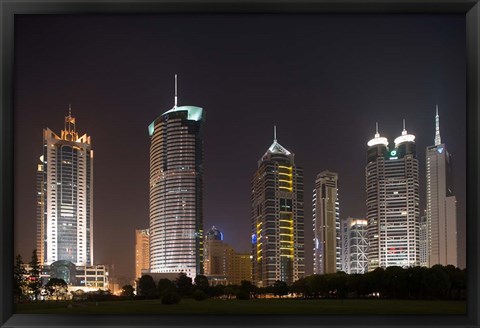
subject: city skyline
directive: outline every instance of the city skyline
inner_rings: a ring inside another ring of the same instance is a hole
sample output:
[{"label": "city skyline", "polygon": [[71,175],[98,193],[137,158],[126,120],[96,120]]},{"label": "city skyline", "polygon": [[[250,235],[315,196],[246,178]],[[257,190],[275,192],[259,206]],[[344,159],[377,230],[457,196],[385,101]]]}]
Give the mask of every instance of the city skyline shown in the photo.
[{"label": "city skyline", "polygon": [[[276,124],[283,143],[301,159],[301,165],[305,168],[305,224],[312,222],[308,191],[312,189],[315,173],[328,169],[340,172],[341,217],[361,217],[364,213],[364,147],[374,130],[374,122],[380,122],[381,131],[399,131],[403,117],[416,138],[421,176],[425,176],[425,147],[431,144],[435,126],[432,126],[432,116],[438,102],[442,121],[442,137],[448,145],[454,159],[455,189],[460,212],[459,224],[465,224],[465,104],[462,96],[464,69],[461,68],[464,61],[453,45],[462,46],[462,41],[454,39],[452,30],[442,27],[442,20],[427,19],[427,22],[415,22],[405,33],[413,39],[409,44],[405,37],[391,41],[382,36],[396,35],[395,26],[386,26],[385,34],[361,38],[366,43],[356,58],[346,57],[350,46],[347,43],[340,43],[344,57],[352,62],[344,68],[326,69],[325,62],[335,54],[328,52],[313,63],[310,56],[308,69],[299,62],[288,63],[289,50],[281,47],[277,33],[267,28],[263,34],[252,39],[255,56],[247,49],[242,59],[246,63],[235,69],[230,68],[227,75],[209,65],[200,70],[191,65],[199,60],[205,64],[206,57],[202,55],[195,60],[180,56],[179,61],[170,68],[143,68],[139,62],[120,74],[114,72],[113,67],[133,55],[127,51],[125,57],[111,52],[123,38],[113,32],[114,20],[95,22],[89,28],[72,26],[70,30],[54,33],[50,29],[64,23],[52,20],[37,31],[37,37],[49,35],[54,41],[64,40],[69,50],[93,42],[79,37],[81,33],[108,35],[111,39],[106,46],[113,55],[109,60],[116,65],[107,64],[95,74],[98,78],[85,80],[91,70],[84,73],[70,65],[80,60],[79,68],[96,67],[89,51],[52,53],[60,48],[39,47],[33,39],[20,39],[17,65],[23,78],[19,80],[16,95],[15,146],[24,153],[15,152],[17,187],[24,197],[16,195],[16,221],[17,234],[18,224],[34,224],[33,193],[28,188],[34,189],[36,160],[28,157],[41,149],[41,130],[49,125],[56,130],[54,119],[65,115],[66,104],[71,103],[82,128],[94,137],[92,143],[96,151],[95,254],[99,263],[112,263],[121,274],[133,275],[133,251],[114,249],[122,243],[134,247],[132,232],[135,228],[148,226],[148,200],[138,200],[145,197],[148,169],[145,169],[145,160],[148,158],[148,136],[144,127],[170,103],[173,92],[170,80],[176,71],[187,82],[179,84],[185,104],[197,104],[209,110],[205,140],[205,226],[216,225],[237,250],[249,251],[249,177],[254,171],[258,154],[271,139],[271,127]],[[32,229],[25,228],[20,236],[16,235],[16,249],[26,257],[36,245]],[[378,65],[387,69],[389,76],[372,71],[372,46],[380,42],[381,48],[389,51],[387,60]],[[200,27],[223,42],[223,48],[213,47],[219,57],[218,50],[225,49],[222,55],[236,58],[235,54],[227,51],[235,45],[205,23]],[[262,67],[252,64],[266,60],[268,53],[260,45],[261,42],[287,53]],[[305,25],[295,26],[292,33],[281,28],[282,39],[312,44],[296,36]],[[117,228],[112,236],[114,246],[97,239],[108,231],[113,222]],[[125,199],[115,180],[120,177],[132,190]],[[405,54],[396,56],[393,51],[401,47],[406,52],[413,67],[405,64]],[[53,76],[42,83],[36,83],[46,69]],[[364,34],[370,32],[368,23],[356,20]],[[109,158],[122,158],[117,168],[109,166]],[[145,28],[154,26],[156,32],[157,23],[151,19],[140,24]],[[184,26],[178,30],[190,41],[193,37]],[[138,175],[124,175],[126,162]],[[32,46],[38,58],[29,57],[25,50]],[[425,207],[424,187],[420,190],[421,210]],[[399,45],[414,44],[417,48],[413,51],[405,50]],[[306,229],[306,252],[313,247]],[[39,24],[19,26],[19,33]],[[123,157],[125,147],[130,149],[132,159]],[[151,65],[158,61],[153,55],[145,59]],[[463,32],[458,23],[450,22],[459,34]],[[321,33],[317,37],[327,43],[329,36]],[[72,73],[67,74],[55,67],[67,67]],[[389,63],[402,63],[402,71]],[[370,18],[369,22],[382,23],[382,19]],[[311,50],[317,55],[322,47],[313,47]],[[259,22],[252,20],[253,28],[259,28]],[[126,208],[125,200],[130,199],[131,209]],[[225,21],[219,21],[227,27],[233,28]],[[214,70],[206,76],[204,69]],[[244,32],[233,30],[240,37]],[[402,29],[408,25],[403,18]],[[142,34],[147,41],[151,35]],[[450,58],[459,58],[459,64]],[[369,81],[365,86],[358,82]],[[368,66],[356,66],[359,62]],[[100,44],[91,45],[100,49]]]}]

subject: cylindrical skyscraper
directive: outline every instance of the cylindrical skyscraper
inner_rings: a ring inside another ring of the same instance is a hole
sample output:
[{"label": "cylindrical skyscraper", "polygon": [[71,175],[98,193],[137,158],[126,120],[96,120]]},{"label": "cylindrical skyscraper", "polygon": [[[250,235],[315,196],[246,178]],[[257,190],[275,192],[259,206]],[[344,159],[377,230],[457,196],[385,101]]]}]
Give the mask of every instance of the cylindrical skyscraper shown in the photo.
[{"label": "cylindrical skyscraper", "polygon": [[193,106],[177,106],[177,96],[175,91],[175,106],[161,115],[148,126],[151,143],[150,151],[150,272],[170,273],[183,272],[193,278],[197,275],[203,273],[203,141],[202,134],[205,112],[202,108]]}]

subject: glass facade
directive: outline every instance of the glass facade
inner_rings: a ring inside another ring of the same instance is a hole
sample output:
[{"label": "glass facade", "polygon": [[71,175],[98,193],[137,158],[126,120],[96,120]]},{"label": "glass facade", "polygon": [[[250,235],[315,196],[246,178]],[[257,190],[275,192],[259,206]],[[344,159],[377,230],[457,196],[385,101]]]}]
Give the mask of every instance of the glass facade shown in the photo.
[{"label": "glass facade", "polygon": [[205,119],[205,113],[202,108],[191,106],[180,106],[166,112],[150,124],[149,131],[151,140],[150,155],[150,272],[185,272],[188,276],[193,277],[203,273],[203,134],[203,123]]},{"label": "glass facade", "polygon": [[419,222],[420,218],[419,203],[419,174],[414,141],[415,136],[407,134],[406,130],[403,130],[402,135],[395,140],[395,149],[389,150],[385,144],[374,144],[370,146],[367,152],[366,179],[368,235],[369,248],[368,253],[368,270],[371,271],[378,267],[398,266],[403,267],[418,266],[420,262],[419,237]]},{"label": "glass facade", "polygon": [[290,284],[303,277],[305,272],[304,263],[304,220],[303,169],[294,164],[294,155],[275,141],[258,163],[258,168],[251,181],[251,197],[252,249],[251,253],[253,282],[258,286],[269,286],[274,284],[277,279]]},{"label": "glass facade", "polygon": [[48,128],[43,131],[44,139],[43,154],[37,169],[37,249],[39,260],[44,264],[50,264],[57,261],[69,261],[77,265],[90,265],[93,261],[93,243],[92,224],[93,220],[92,197],[93,150],[91,148],[90,137],[85,134],[80,137],[75,129],[75,118],[69,114],[65,119],[65,128],[59,137]]},{"label": "glass facade", "polygon": [[317,175],[315,183],[315,188],[313,192],[313,200],[312,204],[313,216],[314,254],[314,274],[334,273],[341,270],[340,224],[338,190],[338,174],[333,172],[323,171]]}]

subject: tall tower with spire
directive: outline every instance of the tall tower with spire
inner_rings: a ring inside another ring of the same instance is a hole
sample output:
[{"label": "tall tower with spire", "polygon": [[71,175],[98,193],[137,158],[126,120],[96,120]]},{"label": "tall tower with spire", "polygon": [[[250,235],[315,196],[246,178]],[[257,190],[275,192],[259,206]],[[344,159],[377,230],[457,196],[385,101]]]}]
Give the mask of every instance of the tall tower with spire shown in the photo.
[{"label": "tall tower with spire", "polygon": [[398,266],[402,267],[417,266],[419,262],[419,240],[418,236],[419,224],[419,182],[418,161],[416,157],[415,136],[407,132],[404,120],[402,134],[394,140],[395,145],[391,150],[387,139],[379,136],[377,124],[375,137],[368,142],[366,173],[367,215],[368,255],[368,270],[371,271],[379,267]]},{"label": "tall tower with spire", "polygon": [[438,104],[436,107],[434,145],[426,147],[426,198],[427,252],[427,262],[429,267],[437,264],[458,266],[457,253],[457,217],[456,198],[454,195],[452,173],[452,159],[445,144],[441,142],[438,109]]},{"label": "tall tower with spire", "polygon": [[277,142],[276,127],[274,127],[274,139],[272,144],[258,162],[257,169],[251,180],[251,202],[252,274],[254,284],[261,287],[270,286],[278,280],[291,284],[305,275],[304,251],[304,206],[303,183],[303,169],[295,165],[294,155]]},{"label": "tall tower with spire", "polygon": [[64,127],[59,136],[48,128],[43,130],[43,154],[37,167],[37,251],[39,260],[42,264],[47,265],[60,260],[69,261],[78,266],[93,264],[93,151],[91,147],[91,138],[86,134],[79,136],[76,127],[76,121],[72,114],[70,104],[68,114],[65,118]]},{"label": "tall tower with spire", "polygon": [[205,118],[205,112],[203,108],[192,106],[178,106],[177,87],[177,78],[175,74],[175,91],[174,106],[155,119],[148,127],[150,139],[150,181],[149,185],[150,193],[150,271],[156,273],[178,273],[183,272],[193,278],[197,275],[203,273],[203,129]]}]

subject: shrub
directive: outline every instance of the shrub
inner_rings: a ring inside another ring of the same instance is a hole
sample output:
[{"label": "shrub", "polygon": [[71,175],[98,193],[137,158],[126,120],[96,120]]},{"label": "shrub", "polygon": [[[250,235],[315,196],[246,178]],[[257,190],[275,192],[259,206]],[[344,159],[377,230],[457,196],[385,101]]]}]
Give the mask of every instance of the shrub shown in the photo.
[{"label": "shrub", "polygon": [[172,304],[176,304],[180,302],[181,298],[179,294],[175,292],[168,292],[162,297],[161,302],[163,304],[168,304],[168,305]]},{"label": "shrub", "polygon": [[236,293],[236,298],[240,300],[249,300],[250,298],[250,293],[248,291],[241,289]]},{"label": "shrub", "polygon": [[199,289],[196,289],[193,294],[193,298],[198,301],[202,301],[208,298],[207,294],[203,291]]}]

